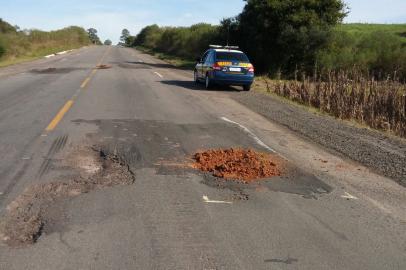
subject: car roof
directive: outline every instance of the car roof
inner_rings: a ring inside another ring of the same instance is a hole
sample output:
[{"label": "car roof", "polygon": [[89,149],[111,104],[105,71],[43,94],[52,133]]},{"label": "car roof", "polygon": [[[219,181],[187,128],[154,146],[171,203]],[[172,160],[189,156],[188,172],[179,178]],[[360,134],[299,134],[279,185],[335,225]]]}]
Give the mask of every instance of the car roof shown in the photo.
[{"label": "car roof", "polygon": [[236,50],[222,49],[214,49],[214,51],[219,52],[228,52],[239,53],[244,54],[242,51]]}]

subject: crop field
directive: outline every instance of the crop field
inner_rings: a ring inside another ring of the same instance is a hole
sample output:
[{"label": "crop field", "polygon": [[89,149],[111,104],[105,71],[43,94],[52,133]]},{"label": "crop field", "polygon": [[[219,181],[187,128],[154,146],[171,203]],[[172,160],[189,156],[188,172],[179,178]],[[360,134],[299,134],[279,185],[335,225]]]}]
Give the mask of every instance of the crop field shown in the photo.
[{"label": "crop field", "polygon": [[387,131],[399,136],[406,138],[406,85],[394,79],[389,79],[382,81],[377,81],[372,78],[366,78],[362,76],[356,76],[342,72],[340,73],[331,73],[327,80],[317,80],[306,78],[294,81],[272,80],[266,77],[261,77],[265,82],[267,91],[284,97],[301,104],[313,107],[341,119],[354,120],[360,123],[376,129]]}]

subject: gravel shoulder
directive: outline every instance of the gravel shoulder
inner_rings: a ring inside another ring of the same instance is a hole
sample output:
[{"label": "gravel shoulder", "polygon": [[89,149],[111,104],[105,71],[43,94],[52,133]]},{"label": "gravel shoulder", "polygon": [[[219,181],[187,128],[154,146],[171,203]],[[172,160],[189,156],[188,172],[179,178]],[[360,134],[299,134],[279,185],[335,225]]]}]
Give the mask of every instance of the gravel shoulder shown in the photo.
[{"label": "gravel shoulder", "polygon": [[406,141],[395,137],[389,136],[380,132],[356,126],[329,116],[314,113],[274,96],[256,92],[241,92],[239,93],[233,93],[230,97],[270,120],[282,125],[303,136],[329,149],[339,153],[360,163],[383,175],[391,178],[406,188]]}]

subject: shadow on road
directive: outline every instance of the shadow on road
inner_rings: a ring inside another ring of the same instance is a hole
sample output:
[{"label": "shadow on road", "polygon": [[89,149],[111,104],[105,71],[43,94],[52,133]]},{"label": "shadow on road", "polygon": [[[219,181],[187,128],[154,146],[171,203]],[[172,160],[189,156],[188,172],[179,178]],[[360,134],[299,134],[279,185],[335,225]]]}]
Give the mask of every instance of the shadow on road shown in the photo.
[{"label": "shadow on road", "polygon": [[188,90],[205,91],[215,91],[234,92],[240,92],[239,90],[233,87],[229,86],[214,86],[209,90],[206,89],[203,84],[197,84],[193,81],[192,80],[188,81],[182,80],[164,80],[160,83],[167,85],[177,86],[188,89]]}]

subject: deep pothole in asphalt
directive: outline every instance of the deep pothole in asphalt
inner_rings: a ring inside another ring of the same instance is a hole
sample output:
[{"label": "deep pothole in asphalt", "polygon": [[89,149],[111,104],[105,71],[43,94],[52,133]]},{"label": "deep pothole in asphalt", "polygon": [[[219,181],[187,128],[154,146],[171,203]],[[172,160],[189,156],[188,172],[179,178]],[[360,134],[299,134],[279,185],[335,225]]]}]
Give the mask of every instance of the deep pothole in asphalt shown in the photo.
[{"label": "deep pothole in asphalt", "polygon": [[45,217],[47,212],[56,201],[68,198],[73,198],[99,189],[108,188],[121,185],[130,185],[134,183],[135,177],[129,167],[119,156],[111,154],[107,154],[102,150],[94,147],[90,148],[80,148],[76,153],[76,158],[73,157],[67,160],[68,164],[74,169],[78,170],[80,174],[68,180],[62,180],[29,186],[23,193],[7,206],[7,212],[0,224],[0,237],[3,242],[12,247],[23,247],[35,243],[39,238],[47,221]]}]

